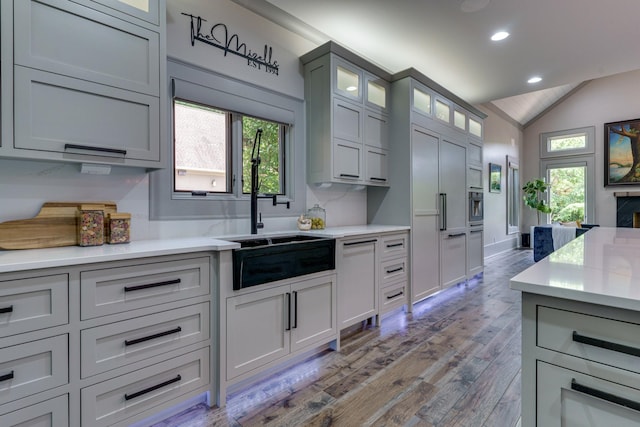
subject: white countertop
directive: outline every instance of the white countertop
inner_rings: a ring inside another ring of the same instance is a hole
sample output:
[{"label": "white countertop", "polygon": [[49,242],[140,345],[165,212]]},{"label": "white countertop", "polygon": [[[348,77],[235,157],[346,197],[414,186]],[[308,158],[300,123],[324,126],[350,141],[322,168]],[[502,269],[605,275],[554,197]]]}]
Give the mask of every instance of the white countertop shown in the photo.
[{"label": "white countertop", "polygon": [[510,288],[525,292],[640,311],[640,229],[626,228],[612,228],[596,227],[583,234],[521,273],[511,279]]},{"label": "white countertop", "polygon": [[260,234],[255,236],[249,234],[240,236],[196,237],[188,238],[133,241],[129,243],[112,245],[107,244],[100,246],[88,247],[72,246],[53,248],[0,251],[0,273],[94,263],[98,262],[113,261],[174,254],[180,254],[207,251],[220,251],[240,248],[239,244],[224,239],[296,234],[319,235],[334,238],[408,230],[408,226],[363,225],[359,226],[334,227],[323,230],[317,230],[301,232],[296,230]]}]

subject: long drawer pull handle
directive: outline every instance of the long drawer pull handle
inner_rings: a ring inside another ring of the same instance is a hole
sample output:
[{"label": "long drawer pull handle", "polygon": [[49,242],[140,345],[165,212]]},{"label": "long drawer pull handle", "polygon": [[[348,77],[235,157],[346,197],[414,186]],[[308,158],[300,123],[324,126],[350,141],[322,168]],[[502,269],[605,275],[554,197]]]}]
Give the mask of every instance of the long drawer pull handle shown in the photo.
[{"label": "long drawer pull handle", "polygon": [[465,233],[456,233],[452,234],[448,234],[449,239],[450,238],[454,238],[464,236],[467,234]]},{"label": "long drawer pull handle", "polygon": [[378,240],[375,239],[371,239],[373,240],[369,240],[354,242],[348,242],[344,243],[344,246],[350,246],[359,245],[363,244],[374,243]]},{"label": "long drawer pull handle", "polygon": [[347,178],[359,178],[359,175],[347,174],[342,173],[341,172],[340,177]]},{"label": "long drawer pull handle", "polygon": [[12,371],[7,374],[0,376],[0,382],[6,381],[14,378],[14,371]]},{"label": "long drawer pull handle", "polygon": [[181,283],[181,279],[173,279],[175,280],[171,280],[160,282],[148,284],[133,286],[125,286],[124,288],[124,292],[128,292],[146,289],[150,288],[157,287],[172,285]]},{"label": "long drawer pull handle", "polygon": [[142,390],[131,394],[125,394],[124,396],[125,400],[130,400],[136,398],[140,396],[156,390],[181,380],[181,375],[178,374],[176,377],[158,384]]},{"label": "long drawer pull handle", "polygon": [[399,296],[402,296],[404,293],[404,291],[401,291],[393,295],[391,295],[386,297],[388,300],[393,299]]},{"label": "long drawer pull handle", "polygon": [[396,243],[394,244],[387,244],[386,247],[389,248],[398,247],[403,246],[403,243]]},{"label": "long drawer pull handle", "polygon": [[404,268],[403,267],[399,267],[391,270],[386,270],[386,273],[389,274],[404,270]]},{"label": "long drawer pull handle", "polygon": [[91,151],[95,151],[108,153],[119,154],[126,157],[127,152],[126,150],[100,147],[96,147],[74,144],[65,144],[65,150],[70,149],[84,150]]},{"label": "long drawer pull handle", "polygon": [[387,180],[386,178],[370,177],[370,180],[375,181],[386,182]]},{"label": "long drawer pull handle", "polygon": [[586,386],[577,383],[575,379],[572,379],[571,386],[572,390],[584,393],[594,397],[602,399],[615,404],[620,405],[640,412],[640,403],[632,400],[628,399],[606,392]]},{"label": "long drawer pull handle", "polygon": [[288,291],[286,294],[287,306],[287,325],[285,329],[285,331],[290,331],[291,329],[291,295]]},{"label": "long drawer pull handle", "polygon": [[0,309],[0,313],[9,313],[13,312],[13,305],[6,307],[1,307]]},{"label": "long drawer pull handle", "polygon": [[297,299],[298,293],[297,291],[292,291],[293,295],[294,313],[294,317],[292,329],[296,329],[297,328],[298,316],[297,311],[298,313],[298,303]]},{"label": "long drawer pull handle", "polygon": [[124,342],[125,346],[132,345],[151,340],[176,333],[181,332],[181,328],[179,326],[173,329],[161,332],[144,337],[139,338],[130,340],[125,340]]},{"label": "long drawer pull handle", "polygon": [[574,330],[572,335],[573,341],[614,351],[631,355],[640,357],[640,349],[633,347],[607,341],[595,338],[584,336],[579,334]]}]

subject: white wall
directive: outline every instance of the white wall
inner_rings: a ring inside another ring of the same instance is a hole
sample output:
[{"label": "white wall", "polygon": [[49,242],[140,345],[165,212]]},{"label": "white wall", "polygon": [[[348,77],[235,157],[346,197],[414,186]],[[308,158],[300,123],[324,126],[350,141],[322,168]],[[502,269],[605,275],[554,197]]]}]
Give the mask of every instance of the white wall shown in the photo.
[{"label": "white wall", "polygon": [[[604,123],[638,118],[640,114],[640,97],[635,93],[640,84],[640,70],[634,71],[594,80],[590,82],[524,130],[524,153],[520,163],[523,175],[522,183],[540,175],[539,166],[539,137],[541,133],[591,126],[595,126],[595,160],[596,172],[595,181],[596,185],[595,198],[595,222],[603,226],[616,226],[616,203],[613,191],[628,191],[629,187],[622,190],[618,187],[604,187]],[[536,224],[535,212],[527,208],[524,211],[524,228]],[[637,190],[637,186],[630,187]]]},{"label": "white wall", "polygon": [[[303,75],[298,57],[316,47],[310,42],[266,20],[227,0],[169,0],[167,14],[167,49],[170,56],[298,98],[303,98]],[[35,216],[45,201],[88,201],[109,200],[117,203],[119,211],[132,213],[132,240],[185,236],[217,236],[227,234],[246,234],[250,231],[248,218],[202,221],[149,221],[149,183],[147,174],[139,169],[114,167],[108,177],[79,174],[79,164],[20,161],[1,159],[0,164],[0,222],[17,219],[26,219]],[[224,51],[196,42],[192,47],[190,41],[190,20],[182,12],[201,16],[211,24],[226,23],[230,34],[238,34],[240,40],[253,50],[262,50],[265,43],[273,48],[273,58],[280,66],[279,75],[270,74],[247,66],[246,61],[233,55],[224,56]],[[317,203],[327,209],[327,221],[329,226],[364,224],[366,220],[366,192],[347,187],[325,189],[307,188],[307,208]],[[266,231],[295,229],[295,216],[287,218],[263,218]]]},{"label": "white wall", "polygon": [[[483,177],[484,195],[484,235],[485,257],[489,256],[517,246],[519,242],[519,234],[507,234],[507,155],[517,158],[522,165],[521,150],[523,135],[519,125],[497,113],[489,105],[478,106],[488,116],[484,121]],[[502,178],[501,185],[502,189],[500,193],[489,193],[489,163],[494,163],[502,166]]]}]

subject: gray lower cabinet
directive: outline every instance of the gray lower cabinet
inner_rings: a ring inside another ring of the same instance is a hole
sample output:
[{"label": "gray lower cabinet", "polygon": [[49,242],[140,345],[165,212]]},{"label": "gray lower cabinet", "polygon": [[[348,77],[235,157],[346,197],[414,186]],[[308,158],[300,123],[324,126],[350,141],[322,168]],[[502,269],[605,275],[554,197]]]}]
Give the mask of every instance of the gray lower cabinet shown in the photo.
[{"label": "gray lower cabinet", "polygon": [[226,367],[224,374],[227,383],[231,384],[250,377],[305,350],[336,340],[337,336],[336,315],[336,277],[334,272],[330,274],[321,273],[298,279],[281,281],[273,285],[262,285],[229,294],[226,300],[226,312],[224,330],[226,339],[224,343]]},{"label": "gray lower cabinet", "polygon": [[640,420],[640,366],[637,359],[640,346],[640,312],[556,298],[523,293],[522,407],[522,427],[639,426]]},{"label": "gray lower cabinet", "polygon": [[217,321],[216,300],[210,286],[214,254],[196,254],[149,257],[140,260],[108,262],[21,272],[0,274],[0,321],[4,327],[0,330],[0,426],[127,426],[207,391],[215,401],[217,385],[214,367],[218,354],[211,348]]},{"label": "gray lower cabinet", "polygon": [[378,315],[378,274],[377,267],[379,258],[378,249],[378,239],[376,235],[364,235],[357,238],[343,239],[338,239],[336,243],[336,265],[338,272],[338,328],[343,329],[359,322]]},{"label": "gray lower cabinet", "polygon": [[2,143],[0,156],[17,158],[96,163],[154,168],[162,166],[161,143],[164,130],[160,123],[166,97],[165,0],[148,0],[134,3],[115,0],[8,0],[1,3],[2,37],[1,43],[3,104],[2,109]]}]

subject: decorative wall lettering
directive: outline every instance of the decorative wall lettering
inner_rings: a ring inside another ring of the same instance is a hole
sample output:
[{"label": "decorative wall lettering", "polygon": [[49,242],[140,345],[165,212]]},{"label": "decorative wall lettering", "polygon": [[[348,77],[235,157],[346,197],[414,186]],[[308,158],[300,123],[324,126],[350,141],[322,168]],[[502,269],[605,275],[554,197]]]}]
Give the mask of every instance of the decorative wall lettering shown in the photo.
[{"label": "decorative wall lettering", "polygon": [[181,13],[190,18],[191,44],[194,45],[196,40],[220,49],[224,51],[224,57],[229,53],[247,59],[247,65],[272,74],[279,75],[279,66],[278,62],[272,59],[272,48],[265,43],[263,54],[261,55],[247,48],[246,43],[241,43],[238,34],[231,35],[226,25],[222,23],[215,24],[210,27],[205,29],[207,33],[203,33],[203,23],[207,21],[199,16],[195,16],[191,14]]}]

